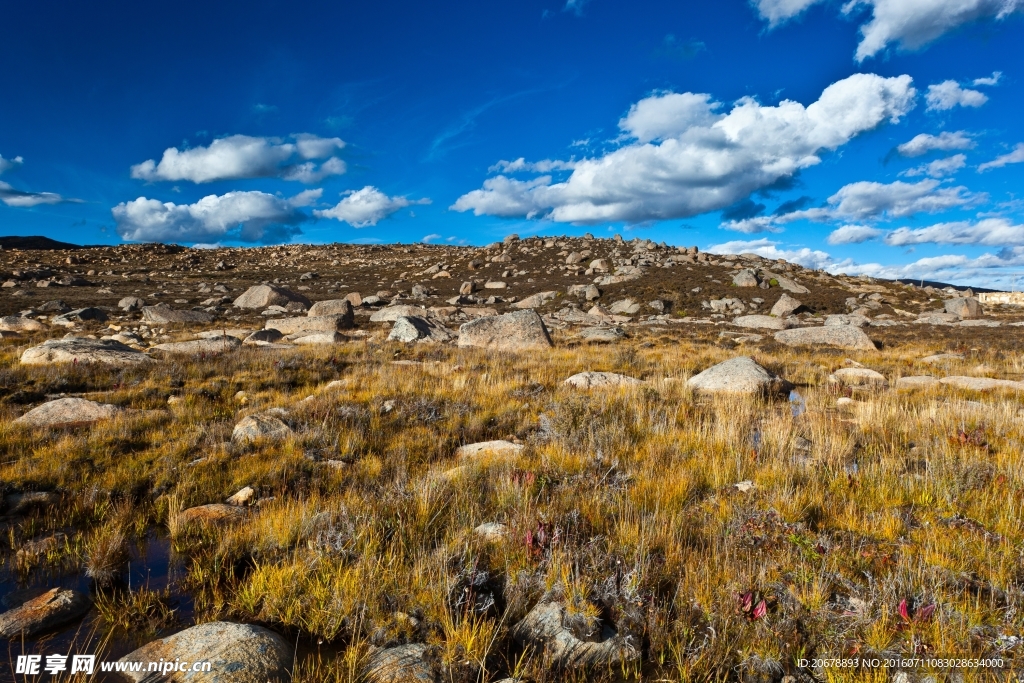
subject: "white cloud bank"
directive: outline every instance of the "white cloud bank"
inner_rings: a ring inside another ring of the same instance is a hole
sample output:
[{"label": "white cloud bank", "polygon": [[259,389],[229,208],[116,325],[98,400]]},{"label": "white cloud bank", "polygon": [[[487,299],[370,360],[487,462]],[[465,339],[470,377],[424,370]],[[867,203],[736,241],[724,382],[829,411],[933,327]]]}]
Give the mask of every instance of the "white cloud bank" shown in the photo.
[{"label": "white cloud bank", "polygon": [[118,233],[125,241],[141,242],[216,243],[227,241],[278,243],[300,233],[298,226],[310,217],[299,209],[320,197],[320,189],[301,193],[290,199],[256,191],[242,192],[229,192],[223,195],[209,195],[192,204],[182,205],[140,197],[135,200],[119,204],[112,209]]},{"label": "white cloud bank", "polygon": [[[345,161],[333,155],[346,145],[340,138],[321,138],[307,133],[290,136],[290,142],[275,138],[235,135],[215,140],[207,147],[198,147],[181,150],[170,148],[165,150],[159,163],[151,159],[131,167],[131,177],[148,181],[188,181],[199,183],[227,180],[274,177],[306,183],[319,182],[327,177],[346,173]],[[325,159],[318,166],[315,161]]]},{"label": "white cloud bank", "polygon": [[820,153],[838,148],[859,134],[888,121],[896,122],[914,107],[916,92],[908,75],[886,78],[871,74],[856,74],[826,87],[817,101],[807,106],[787,99],[776,106],[763,106],[751,98],[740,99],[727,114],[718,112],[723,106],[704,93],[658,93],[635,104],[618,124],[629,144],[601,157],[576,161],[567,180],[555,184],[548,174],[526,181],[500,175],[485,181],[482,188],[460,196],[451,209],[505,217],[545,217],[558,222],[590,224],[606,221],[638,222],[691,216],[727,207],[757,190],[789,178],[800,170],[820,163]]},{"label": "white cloud bank", "polygon": [[905,157],[915,157],[924,155],[931,151],[947,151],[971,149],[976,145],[969,134],[964,131],[950,132],[943,131],[938,136],[927,134],[919,134],[909,141],[898,146],[897,150],[899,154]]},{"label": "white cloud bank", "polygon": [[374,186],[366,186],[360,190],[347,192],[340,202],[330,209],[313,211],[315,216],[323,218],[330,218],[349,223],[352,227],[361,228],[375,225],[382,220],[403,208],[413,205],[430,203],[430,199],[410,200],[402,196],[389,197]]},{"label": "white cloud bank", "polygon": [[[861,39],[856,51],[857,62],[877,54],[891,44],[898,44],[902,49],[913,50],[921,48],[948,32],[964,24],[981,19],[1003,19],[1024,7],[1024,0],[851,0],[842,5],[842,13],[849,16],[862,7],[871,9],[871,19],[860,27]],[[767,20],[772,28],[798,15],[811,6],[824,0],[751,0],[754,6],[763,19]]]},{"label": "white cloud bank", "polygon": [[988,218],[975,222],[965,221],[941,223],[922,228],[914,229],[903,227],[889,233],[885,236],[885,243],[891,246],[904,246],[928,243],[942,244],[996,246],[1024,246],[1024,225],[1015,224],[1004,218]]},{"label": "white cloud bank", "polygon": [[981,172],[994,168],[999,168],[1011,164],[1024,162],[1024,143],[1018,143],[1010,153],[1000,156],[993,160],[982,164],[978,166],[978,171]]}]

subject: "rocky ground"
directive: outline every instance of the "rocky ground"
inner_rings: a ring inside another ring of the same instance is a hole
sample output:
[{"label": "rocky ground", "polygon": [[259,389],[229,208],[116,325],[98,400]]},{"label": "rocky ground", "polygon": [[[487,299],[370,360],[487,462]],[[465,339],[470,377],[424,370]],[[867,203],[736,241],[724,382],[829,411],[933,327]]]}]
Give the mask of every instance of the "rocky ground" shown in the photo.
[{"label": "rocky ground", "polygon": [[[1024,632],[1021,501],[1022,310],[981,306],[971,292],[837,276],[750,254],[710,255],[641,240],[513,237],[487,247],[337,245],[205,250],[152,245],[0,253],[0,456],[5,594],[0,631],[14,650],[49,653],[72,637],[126,660],[211,658],[219,681],[311,680],[424,681],[654,680],[853,681],[870,673],[799,666],[801,658],[949,655],[1001,658],[1011,667]],[[171,555],[162,583],[140,585],[131,565],[149,567],[161,547]],[[901,666],[908,682],[925,673],[921,667]]]}]

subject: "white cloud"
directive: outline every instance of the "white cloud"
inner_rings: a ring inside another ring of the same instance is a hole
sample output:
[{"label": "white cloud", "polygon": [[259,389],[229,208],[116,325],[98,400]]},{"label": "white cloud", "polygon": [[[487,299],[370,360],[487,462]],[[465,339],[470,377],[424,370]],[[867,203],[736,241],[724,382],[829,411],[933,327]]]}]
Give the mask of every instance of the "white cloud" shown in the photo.
[{"label": "white cloud", "polygon": [[898,146],[897,150],[901,156],[914,157],[923,155],[933,150],[946,151],[969,149],[974,148],[975,144],[966,131],[948,132],[944,131],[937,136],[926,134],[919,134],[909,141]]},{"label": "white cloud", "polygon": [[833,264],[833,259],[828,253],[818,250],[812,250],[808,248],[788,249],[778,249],[778,242],[766,239],[748,241],[737,240],[711,246],[706,251],[719,254],[729,254],[749,252],[755,253],[769,259],[781,259],[813,269],[827,268]]},{"label": "white cloud", "polygon": [[885,243],[893,246],[902,246],[929,243],[944,244],[999,246],[1024,246],[1024,225],[1014,224],[1004,218],[988,218],[973,223],[968,221],[941,223],[918,229],[903,227],[886,234]]},{"label": "white cloud", "polygon": [[259,191],[248,191],[206,196],[193,204],[182,205],[140,197],[135,200],[117,205],[112,210],[119,236],[128,241],[139,241],[216,243],[225,241],[264,242],[282,241],[300,232],[297,226],[308,219],[307,215],[297,209],[313,199],[309,193],[304,192],[291,199],[285,199]]},{"label": "white cloud", "polygon": [[822,0],[752,0],[752,3],[761,17],[769,22],[769,27],[773,28],[798,15],[812,5]]},{"label": "white cloud", "polygon": [[23,159],[20,155],[11,159],[6,159],[0,154],[0,174],[17,167],[21,166],[23,163]]},{"label": "white cloud", "polygon": [[425,236],[421,239],[421,242],[428,244],[433,241],[437,240],[442,239],[443,236],[441,234],[433,233]]},{"label": "white cloud", "polygon": [[780,232],[781,228],[778,225],[779,221],[777,216],[757,216],[749,218],[733,220],[724,222],[719,226],[720,228],[749,234],[765,232]]},{"label": "white cloud", "polygon": [[957,106],[972,107],[980,107],[988,101],[988,97],[979,91],[962,88],[956,81],[947,80],[937,84],[929,85],[926,97],[927,111],[942,111],[951,109]]},{"label": "white cloud", "polygon": [[914,107],[915,92],[910,76],[886,78],[871,74],[856,74],[826,87],[818,100],[807,106],[787,100],[775,106],[763,106],[751,98],[740,99],[727,114],[718,113],[719,105],[706,95],[659,93],[634,105],[618,125],[633,142],[603,156],[579,161],[566,181],[553,184],[550,175],[522,181],[501,175],[485,181],[482,188],[463,195],[451,206],[454,210],[501,216],[546,217],[558,222],[591,224],[606,221],[638,222],[691,216],[726,207],[756,191],[820,162],[820,152],[835,149],[885,121],[896,121]]},{"label": "white cloud", "polygon": [[972,85],[976,86],[994,86],[999,83],[1003,75],[1001,71],[994,71],[990,77],[977,78],[973,80]]},{"label": "white cloud", "polygon": [[417,204],[430,204],[430,199],[410,200],[401,196],[389,197],[373,186],[366,186],[360,190],[347,193],[341,201],[330,209],[314,211],[315,216],[323,218],[332,218],[349,223],[352,227],[359,228],[376,225],[380,221],[403,208]]},{"label": "white cloud", "polygon": [[50,204],[57,204],[67,202],[77,202],[80,200],[72,200],[66,199],[59,194],[48,192],[30,192],[17,190],[7,183],[0,181],[0,201],[9,206],[23,208],[27,208],[39,205]]},{"label": "white cloud", "polygon": [[912,177],[926,175],[933,178],[940,178],[954,174],[966,165],[966,157],[963,153],[940,159],[906,170],[901,174]]},{"label": "white cloud", "polygon": [[1024,162],[1024,143],[1018,143],[1012,152],[998,157],[992,161],[984,163],[978,166],[978,171],[982,172],[989,169],[1002,167],[1008,164],[1011,164]]},{"label": "white cloud", "polygon": [[794,212],[777,218],[781,223],[800,219],[819,220],[846,219],[862,220],[888,218],[904,218],[920,213],[934,213],[977,204],[987,199],[987,195],[970,193],[964,186],[941,187],[938,180],[927,179],[915,183],[895,182],[886,184],[869,181],[860,181],[846,185],[828,199],[829,207]]},{"label": "white cloud", "polygon": [[883,231],[877,228],[865,225],[850,224],[844,225],[834,230],[827,238],[828,243],[833,245],[852,244],[858,244],[878,237],[882,235]]},{"label": "white cloud", "polygon": [[[346,169],[344,161],[332,155],[346,145],[340,138],[322,138],[307,134],[291,135],[291,143],[275,138],[235,135],[215,140],[207,147],[198,147],[181,150],[170,148],[165,150],[159,163],[151,159],[131,167],[131,177],[148,181],[174,181],[185,180],[197,183],[254,178],[275,177],[303,182],[318,182],[326,176],[343,174]],[[318,167],[313,161],[327,159]]]},{"label": "white cloud", "polygon": [[492,173],[498,172],[503,173],[525,172],[544,173],[549,173],[553,171],[566,170],[572,170],[576,165],[576,161],[544,160],[536,162],[527,162],[523,156],[513,161],[501,160],[489,167],[487,172]]}]

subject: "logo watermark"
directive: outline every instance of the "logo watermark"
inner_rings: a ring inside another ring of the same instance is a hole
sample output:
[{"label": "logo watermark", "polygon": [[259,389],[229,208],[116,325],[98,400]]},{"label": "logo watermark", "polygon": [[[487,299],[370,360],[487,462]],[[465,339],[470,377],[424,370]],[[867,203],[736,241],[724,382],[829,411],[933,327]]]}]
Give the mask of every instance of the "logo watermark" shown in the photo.
[{"label": "logo watermark", "polygon": [[38,675],[45,673],[52,675],[63,673],[92,675],[96,672],[114,672],[157,673],[164,676],[176,672],[209,672],[213,669],[209,661],[194,661],[175,659],[144,662],[140,661],[104,660],[97,662],[95,655],[18,655],[15,664],[15,673],[19,675]]}]

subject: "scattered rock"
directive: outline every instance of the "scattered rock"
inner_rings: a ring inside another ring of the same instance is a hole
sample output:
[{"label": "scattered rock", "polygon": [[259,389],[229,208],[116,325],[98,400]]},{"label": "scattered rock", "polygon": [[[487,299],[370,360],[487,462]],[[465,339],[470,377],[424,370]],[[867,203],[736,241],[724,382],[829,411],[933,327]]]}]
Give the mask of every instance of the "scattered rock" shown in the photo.
[{"label": "scattered rock", "polygon": [[344,299],[325,300],[314,303],[307,313],[308,317],[316,317],[330,315],[341,315],[347,317],[350,322],[348,326],[351,327],[354,314],[354,306],[360,305],[352,302],[354,301],[348,297],[353,297],[361,303],[361,299],[358,293],[351,293]]},{"label": "scattered rock", "polygon": [[524,450],[524,446],[503,440],[495,440],[493,441],[481,442],[465,445],[458,448],[455,453],[455,457],[461,459],[473,459],[483,457],[513,457],[519,455]]},{"label": "scattered rock", "polygon": [[821,345],[860,350],[876,350],[875,344],[861,329],[847,325],[842,326],[796,328],[778,332],[774,334],[774,338],[779,342],[788,346],[817,346]]},{"label": "scattered rock", "polygon": [[564,384],[575,387],[584,389],[597,388],[607,388],[625,386],[637,386],[647,384],[642,380],[636,379],[628,376],[609,372],[582,372],[565,379]]},{"label": "scattered rock", "polygon": [[139,365],[153,362],[152,358],[122,343],[111,340],[97,340],[73,337],[61,339],[49,340],[40,345],[28,349],[21,355],[21,363],[27,365],[42,365],[62,363],[81,363],[94,362],[112,365]]},{"label": "scattered rock", "polygon": [[529,296],[518,302],[511,304],[513,308],[521,309],[534,308],[540,307],[557,297],[557,292],[553,291],[545,291]]},{"label": "scattered rock", "polygon": [[773,316],[785,318],[796,313],[802,306],[801,302],[785,293],[783,293],[779,300],[775,303],[770,312]]},{"label": "scattered rock", "polygon": [[845,385],[852,387],[859,387],[881,389],[886,389],[889,385],[888,380],[880,373],[872,369],[855,367],[847,367],[835,371],[832,375],[833,378]]},{"label": "scattered rock", "polygon": [[363,674],[364,679],[369,683],[436,683],[436,678],[431,667],[424,657],[428,647],[421,644],[407,644],[391,648],[379,649],[372,653],[367,661]]},{"label": "scattered rock", "polygon": [[[617,668],[638,663],[641,653],[632,638],[619,634],[597,641],[579,639],[568,626],[564,607],[554,602],[542,602],[534,607],[525,618],[512,628],[512,636],[522,644],[543,648],[545,658],[556,669],[571,670],[597,668]],[[596,628],[597,634],[605,635],[603,629]]]},{"label": "scattered rock", "polygon": [[265,329],[276,329],[285,335],[302,334],[309,334],[321,332],[333,332],[350,328],[354,325],[351,309],[348,315],[340,314],[317,316],[306,316],[267,320]]},{"label": "scattered rock", "polygon": [[430,313],[424,308],[418,306],[406,305],[396,305],[387,307],[373,313],[370,318],[370,322],[394,322],[400,317],[429,317]]},{"label": "scattered rock", "polygon": [[943,384],[951,386],[956,388],[982,392],[1001,389],[1017,391],[1024,391],[1024,382],[1018,381],[997,379],[982,377],[954,376],[950,376],[938,380]]},{"label": "scattered rock", "polygon": [[452,341],[456,336],[440,323],[434,320],[422,317],[402,316],[396,319],[387,340],[408,343],[417,341],[434,342],[442,343]]},{"label": "scattered rock", "polygon": [[944,302],[944,309],[946,313],[955,315],[962,319],[974,319],[982,317],[982,309],[978,300],[973,297],[965,297],[961,298],[949,299]]},{"label": "scattered rock", "polygon": [[938,385],[939,381],[937,378],[929,376],[909,376],[898,378],[895,383],[896,390],[915,390],[932,388]]},{"label": "scattered rock", "polygon": [[338,332],[320,332],[296,337],[292,339],[292,343],[299,345],[313,345],[334,344],[343,343],[347,341],[346,337]]},{"label": "scattered rock", "polygon": [[77,323],[90,321],[99,322],[103,322],[108,319],[106,314],[103,310],[93,307],[88,307],[77,309],[55,317],[51,321],[54,325],[72,326]]},{"label": "scattered rock", "polygon": [[464,324],[459,329],[458,347],[480,347],[496,350],[516,351],[546,349],[552,346],[550,337],[541,317],[532,308],[503,315],[480,318]]},{"label": "scattered rock", "polygon": [[732,279],[733,284],[738,287],[756,287],[760,284],[755,272],[750,269],[744,269],[737,272]]},{"label": "scattered rock", "polygon": [[759,394],[772,395],[784,393],[790,389],[792,385],[760,365],[749,357],[740,356],[715,365],[692,377],[687,382],[687,386],[698,392],[709,393],[744,394]]},{"label": "scattered rock", "polygon": [[7,638],[28,637],[51,630],[80,618],[90,609],[91,604],[87,595],[74,590],[54,588],[26,602],[20,606],[0,614],[0,636]]},{"label": "scattered rock", "polygon": [[187,355],[215,354],[227,352],[242,346],[242,341],[235,337],[228,334],[216,337],[180,342],[169,342],[155,345],[152,349],[172,354]]},{"label": "scattered rock", "polygon": [[212,322],[215,317],[211,314],[203,311],[181,310],[173,309],[165,304],[142,307],[143,320],[150,323],[163,324],[183,323],[196,324],[204,324]]},{"label": "scattered rock", "polygon": [[242,445],[262,441],[279,441],[289,438],[293,433],[290,427],[279,419],[270,415],[258,414],[245,417],[234,427],[231,439],[233,443]]},{"label": "scattered rock", "polygon": [[631,299],[627,298],[612,303],[608,308],[608,312],[612,314],[625,315],[633,315],[640,311],[640,304]]},{"label": "scattered rock", "polygon": [[32,332],[45,330],[46,326],[42,323],[36,320],[19,316],[5,316],[0,319],[0,331],[21,332]]},{"label": "scattered rock", "polygon": [[139,297],[131,296],[125,296],[117,304],[119,308],[126,312],[131,312],[141,310],[145,305],[145,301]]},{"label": "scattered rock", "polygon": [[788,329],[792,326],[791,322],[784,318],[775,317],[768,315],[748,315],[735,317],[730,322],[737,326],[748,328],[782,330]]},{"label": "scattered rock", "polygon": [[855,314],[835,314],[826,316],[824,326],[828,327],[843,326],[863,327],[868,326],[871,322],[867,317]]},{"label": "scattered rock", "polygon": [[290,303],[295,302],[299,303],[306,307],[310,306],[311,302],[305,297],[284,288],[271,285],[255,285],[234,300],[233,305],[238,308],[247,309],[263,309],[271,305],[286,306]]},{"label": "scattered rock", "polygon": [[580,333],[580,337],[589,342],[615,342],[626,338],[626,334],[621,328],[615,327],[591,327],[583,329]]},{"label": "scattered rock", "polygon": [[118,406],[100,403],[80,398],[62,398],[41,405],[31,410],[15,420],[16,423],[36,427],[51,427],[60,426],[64,427],[88,425],[99,421],[113,418],[124,410]]},{"label": "scattered rock", "polygon": [[202,661],[211,663],[211,672],[175,672],[167,676],[155,677],[162,681],[177,683],[284,683],[292,680],[293,649],[280,635],[260,626],[223,622],[210,622],[186,629],[174,635],[150,643],[121,658],[121,662],[143,662],[143,670],[138,672],[125,672],[125,676],[136,683],[155,680],[154,674],[144,671],[149,662]]}]

